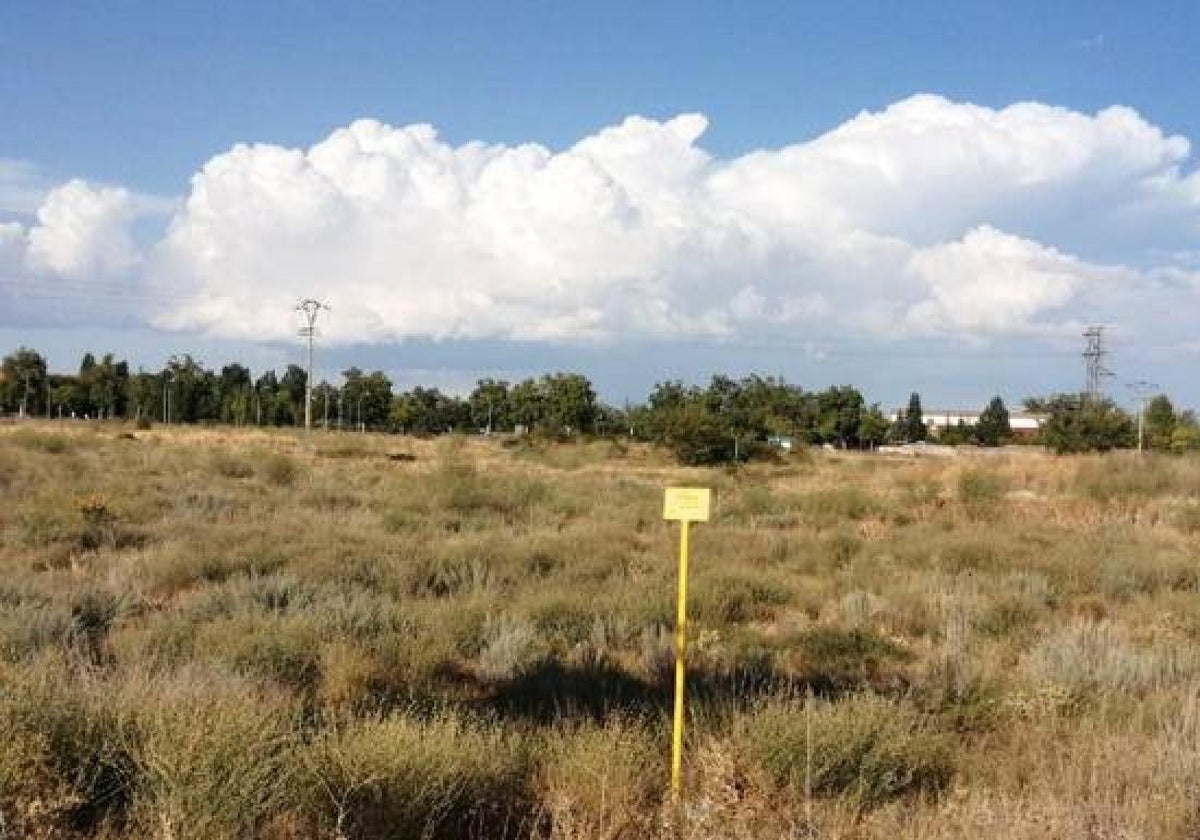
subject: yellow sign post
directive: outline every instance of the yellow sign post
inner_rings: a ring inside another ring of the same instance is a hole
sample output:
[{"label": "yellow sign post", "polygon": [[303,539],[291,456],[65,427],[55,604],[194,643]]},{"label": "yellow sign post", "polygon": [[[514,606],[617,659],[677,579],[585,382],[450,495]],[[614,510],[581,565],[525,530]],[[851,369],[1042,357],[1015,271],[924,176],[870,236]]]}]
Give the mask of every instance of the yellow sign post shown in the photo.
[{"label": "yellow sign post", "polygon": [[678,800],[682,793],[682,764],[685,690],[685,675],[689,533],[689,523],[708,521],[711,503],[711,491],[706,488],[668,488],[665,493],[664,506],[664,519],[680,521],[680,548],[676,628],[675,637],[676,656],[674,709],[672,737],[671,788],[673,799]]}]

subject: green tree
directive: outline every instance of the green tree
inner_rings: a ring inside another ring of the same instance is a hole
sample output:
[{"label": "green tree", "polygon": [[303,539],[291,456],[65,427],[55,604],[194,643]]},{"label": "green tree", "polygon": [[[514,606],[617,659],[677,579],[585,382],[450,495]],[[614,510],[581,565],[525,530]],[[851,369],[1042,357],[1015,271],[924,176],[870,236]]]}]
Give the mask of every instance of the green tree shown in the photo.
[{"label": "green tree", "polygon": [[283,403],[282,409],[286,416],[279,416],[281,409],[280,403],[276,399],[279,383],[276,371],[268,370],[255,381],[254,388],[254,422],[259,425],[281,425],[293,423],[295,418],[290,405],[286,398]]},{"label": "green tree", "polygon": [[442,434],[467,427],[471,421],[470,406],[468,402],[443,393],[439,389],[417,386],[412,391],[403,393],[393,399],[391,414],[392,424],[402,432],[417,434]]},{"label": "green tree", "polygon": [[862,394],[851,386],[833,386],[817,394],[818,418],[818,432],[821,443],[831,443],[843,448],[858,445],[858,436],[864,408],[864,400]]},{"label": "green tree", "polygon": [[21,347],[7,355],[0,364],[0,407],[4,411],[28,416],[45,413],[45,395],[47,376],[47,364],[45,358],[36,351],[25,347]]},{"label": "green tree", "polygon": [[508,383],[488,378],[479,380],[468,398],[472,428],[477,430],[498,431],[508,431],[512,429],[512,425]]},{"label": "green tree", "polygon": [[518,426],[522,426],[527,431],[533,431],[545,416],[546,410],[542,392],[537,381],[533,379],[526,379],[512,386],[509,392],[509,403],[512,422]]},{"label": "green tree", "polygon": [[680,462],[686,465],[699,465],[721,463],[734,460],[736,445],[733,429],[702,402],[696,401],[666,410],[662,441],[669,447]]},{"label": "green tree", "polygon": [[218,391],[216,377],[211,371],[207,370],[189,355],[171,357],[163,374],[167,380],[170,399],[170,421],[188,423],[217,419]]},{"label": "green tree", "polygon": [[924,421],[920,395],[914,391],[910,397],[908,406],[900,421],[901,433],[904,441],[910,443],[924,441],[928,435],[928,429]]},{"label": "green tree", "polygon": [[1160,394],[1151,399],[1146,406],[1143,417],[1145,440],[1146,446],[1151,449],[1166,451],[1172,448],[1172,438],[1177,422],[1177,415],[1171,400],[1166,395]]},{"label": "green tree", "polygon": [[359,395],[361,404],[360,417],[363,424],[368,428],[381,430],[387,428],[390,420],[393,396],[391,380],[381,371],[377,370],[362,378]]},{"label": "green tree", "polygon": [[539,385],[544,413],[540,421],[544,431],[552,435],[580,433],[593,430],[597,407],[596,397],[590,380],[581,374],[558,373],[541,377]]},{"label": "green tree", "polygon": [[1136,439],[1134,424],[1129,416],[1109,400],[1090,399],[1083,395],[1073,394],[1059,394],[1047,399],[1045,403],[1047,418],[1041,429],[1041,440],[1048,448],[1057,453],[1101,452],[1132,446]]},{"label": "green tree", "polygon": [[1192,412],[1188,411],[1178,414],[1171,434],[1170,447],[1172,452],[1179,453],[1200,450],[1200,424]]},{"label": "green tree", "polygon": [[140,370],[130,378],[127,385],[128,402],[127,415],[136,419],[161,417],[162,397],[162,384],[160,378],[156,375]]},{"label": "green tree", "polygon": [[880,408],[878,404],[873,404],[861,413],[857,433],[857,437],[861,446],[872,448],[882,444],[886,440],[890,425],[889,421]]},{"label": "green tree", "polygon": [[219,419],[223,422],[241,425],[251,419],[251,403],[252,379],[250,369],[240,364],[234,363],[223,367],[217,379],[217,399]]},{"label": "green tree", "polygon": [[289,364],[279,381],[279,388],[283,391],[286,398],[288,410],[292,418],[292,422],[297,425],[302,424],[305,416],[304,412],[307,383],[307,371],[301,366],[294,364]]},{"label": "green tree", "polygon": [[314,422],[326,426],[327,419],[329,428],[336,422],[338,402],[340,393],[338,388],[323,380],[313,388],[313,408]]},{"label": "green tree", "polygon": [[1001,397],[995,396],[981,413],[974,429],[974,438],[978,445],[992,447],[997,446],[1010,440],[1012,436],[1009,413]]}]

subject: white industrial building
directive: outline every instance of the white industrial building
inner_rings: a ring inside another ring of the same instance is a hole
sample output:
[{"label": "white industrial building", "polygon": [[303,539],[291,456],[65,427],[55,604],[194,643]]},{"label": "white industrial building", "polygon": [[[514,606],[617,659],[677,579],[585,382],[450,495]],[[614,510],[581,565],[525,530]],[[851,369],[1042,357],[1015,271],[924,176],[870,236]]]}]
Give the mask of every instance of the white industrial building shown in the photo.
[{"label": "white industrial building", "polygon": [[[924,422],[935,434],[940,430],[956,427],[961,424],[969,427],[975,425],[979,420],[981,412],[976,410],[932,409],[921,412]],[[1035,434],[1047,419],[1046,415],[1018,411],[1009,413],[1009,424],[1014,434],[1027,435]],[[902,412],[896,410],[888,418],[894,422],[902,416]]]}]

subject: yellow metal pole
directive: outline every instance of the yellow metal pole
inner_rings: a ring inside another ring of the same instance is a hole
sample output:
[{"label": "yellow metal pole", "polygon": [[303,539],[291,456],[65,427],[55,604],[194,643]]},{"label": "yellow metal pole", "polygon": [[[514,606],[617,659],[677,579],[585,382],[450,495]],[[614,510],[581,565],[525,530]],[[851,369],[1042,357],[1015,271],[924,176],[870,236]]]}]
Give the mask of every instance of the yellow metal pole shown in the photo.
[{"label": "yellow metal pole", "polygon": [[677,616],[675,640],[676,652],[674,711],[673,723],[672,744],[671,787],[673,800],[679,801],[682,794],[682,762],[684,718],[686,641],[689,521],[685,519],[681,521]]}]

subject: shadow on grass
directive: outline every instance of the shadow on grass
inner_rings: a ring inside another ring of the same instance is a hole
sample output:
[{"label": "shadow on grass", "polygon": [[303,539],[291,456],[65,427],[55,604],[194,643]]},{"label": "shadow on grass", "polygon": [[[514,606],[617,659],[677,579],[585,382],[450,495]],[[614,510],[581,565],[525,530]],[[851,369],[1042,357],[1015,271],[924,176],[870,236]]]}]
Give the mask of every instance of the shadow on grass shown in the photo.
[{"label": "shadow on grass", "polygon": [[[541,724],[564,720],[592,719],[601,720],[611,715],[658,716],[671,713],[674,695],[673,676],[669,679],[648,680],[628,672],[615,663],[603,659],[580,665],[548,659],[519,676],[490,686],[479,701],[481,709],[508,718],[516,718]],[[726,708],[752,702],[760,697],[795,690],[795,681],[767,666],[714,672],[703,668],[689,669],[686,684],[690,706]]]}]

